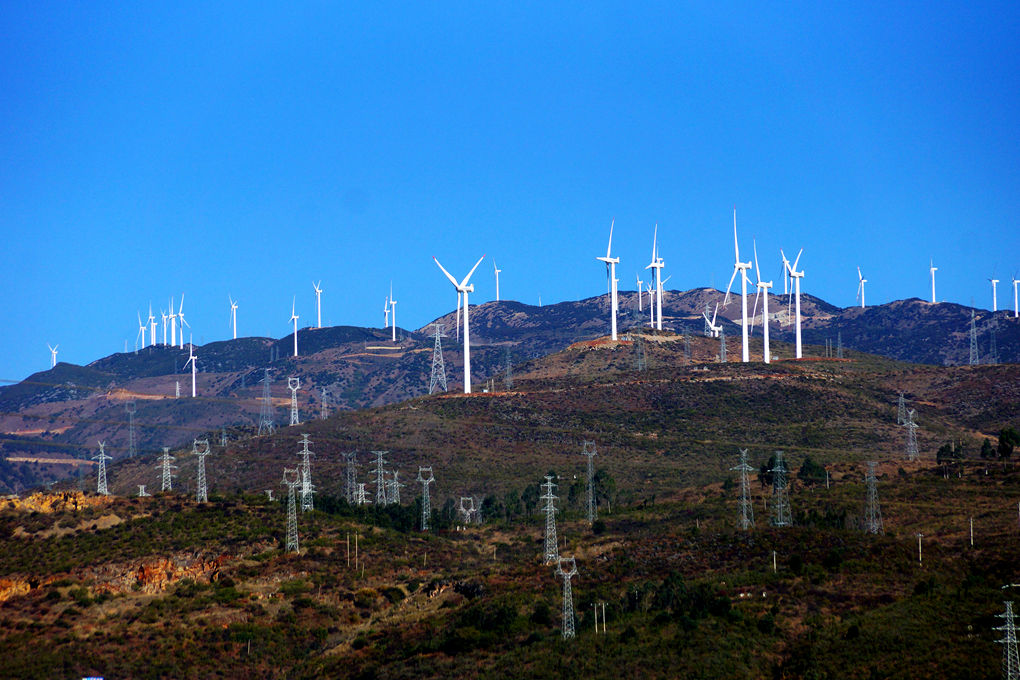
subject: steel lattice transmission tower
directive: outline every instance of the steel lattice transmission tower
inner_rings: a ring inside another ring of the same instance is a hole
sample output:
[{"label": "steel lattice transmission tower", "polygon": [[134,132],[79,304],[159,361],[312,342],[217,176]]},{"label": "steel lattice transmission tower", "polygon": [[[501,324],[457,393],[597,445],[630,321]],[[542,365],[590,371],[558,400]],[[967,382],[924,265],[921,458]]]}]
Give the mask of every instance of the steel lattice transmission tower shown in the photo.
[{"label": "steel lattice transmission tower", "polygon": [[636,358],[636,369],[639,371],[646,371],[645,343],[644,336],[640,335],[636,335],[634,341],[634,346]]},{"label": "steel lattice transmission tower", "polygon": [[473,497],[459,497],[459,506],[458,510],[462,518],[465,525],[470,523],[476,511]]},{"label": "steel lattice transmission tower", "polygon": [[288,377],[288,387],[291,391],[290,412],[290,425],[295,425],[300,424],[297,400],[297,392],[300,387],[300,378],[296,377]]},{"label": "steel lattice transmission tower", "polygon": [[593,458],[597,455],[595,441],[584,441],[583,446],[582,455],[587,457],[587,484],[586,515],[589,524],[593,524],[597,518],[597,512],[595,492]]},{"label": "steel lattice transmission tower", "polygon": [[877,480],[875,471],[877,463],[873,461],[867,462],[866,485],[865,532],[873,534],[884,534],[884,529],[877,489]]},{"label": "steel lattice transmission tower", "polygon": [[133,399],[126,401],[125,408],[129,418],[129,431],[128,454],[128,458],[133,458],[137,452],[137,447],[135,431],[135,414],[137,410],[135,401]]},{"label": "steel lattice transmission tower", "polygon": [[146,485],[142,484],[138,486],[138,497],[148,497],[152,495],[146,492]]},{"label": "steel lattice transmission tower", "polygon": [[906,423],[907,412],[905,399],[903,391],[899,393],[897,412],[897,424],[901,425]]},{"label": "steel lattice transmission tower", "polygon": [[998,324],[998,320],[993,318],[993,320],[988,324],[989,338],[989,351],[986,363],[995,365],[999,363],[999,357],[997,347],[997,342],[996,335]]},{"label": "steel lattice transmission tower", "polygon": [[371,502],[367,495],[366,490],[366,483],[357,483],[357,490],[355,496],[355,505],[365,505]]},{"label": "steel lattice transmission tower", "polygon": [[[211,453],[208,439],[197,440],[196,438],[193,442],[193,453],[198,457],[197,472],[196,502],[208,502],[207,483],[206,476],[205,457]],[[199,449],[200,445],[204,446],[204,450]]]},{"label": "steel lattice transmission tower", "polygon": [[546,521],[544,543],[544,560],[546,564],[551,564],[557,561],[558,557],[558,545],[556,531],[556,509],[554,501],[558,497],[553,494],[556,483],[552,481],[552,477],[547,475],[545,478],[546,482],[540,486],[545,493],[539,498],[546,501],[545,509],[546,517]]},{"label": "steel lattice transmission tower", "polygon": [[376,467],[373,471],[376,475],[376,504],[380,506],[387,505],[386,483],[385,476],[385,464],[384,455],[389,451],[371,451],[376,457]]},{"label": "steel lattice transmission tower", "polygon": [[841,329],[837,333],[837,345],[836,358],[840,359],[844,358],[843,352],[843,348],[841,334]]},{"label": "steel lattice transmission tower", "polygon": [[720,341],[719,363],[727,363],[727,356],[726,339],[724,327],[720,327],[719,335]]},{"label": "steel lattice transmission tower", "polygon": [[358,491],[357,472],[356,451],[341,453],[345,459],[345,488],[344,486],[345,497],[348,503],[353,505],[355,503]]},{"label": "steel lattice transmission tower", "polygon": [[301,511],[305,512],[313,510],[313,499],[314,487],[311,480],[311,468],[310,457],[315,454],[308,449],[309,442],[307,434],[303,434],[302,439],[298,442],[302,444],[303,448],[298,454],[302,459],[300,470],[301,476]]},{"label": "steel lattice transmission tower", "polygon": [[433,471],[431,466],[419,466],[417,481],[423,485],[422,501],[421,530],[425,532],[429,531],[430,520],[431,516],[430,497],[429,485],[435,481]]},{"label": "steel lattice transmission tower", "polygon": [[731,469],[740,473],[740,486],[741,490],[740,505],[740,528],[746,530],[751,528],[755,525],[753,505],[750,495],[750,487],[748,474],[754,470],[747,462],[748,454],[748,449],[740,449],[740,460],[739,464]]},{"label": "steel lattice transmission tower", "polygon": [[792,526],[792,515],[789,497],[787,470],[782,451],[776,451],[774,467],[770,471],[773,475],[773,514],[771,520],[772,525],[778,527]]},{"label": "steel lattice transmission tower", "polygon": [[1020,659],[1018,655],[1015,620],[1012,601],[1005,601],[1005,613],[995,615],[1005,620],[1003,625],[994,629],[1004,632],[1004,638],[996,641],[1004,645],[1002,663],[1003,678],[1007,680],[1020,680]]},{"label": "steel lattice transmission tower", "polygon": [[513,378],[511,356],[510,348],[508,345],[505,349],[505,374],[504,381],[505,389],[509,390],[513,388]]},{"label": "steel lattice transmission tower", "polygon": [[320,419],[325,420],[328,416],[328,404],[329,392],[328,388],[324,387],[320,391]]},{"label": "steel lattice transmission tower", "polygon": [[969,350],[969,365],[976,365],[980,363],[979,358],[977,340],[977,335],[975,317],[975,311],[972,309],[969,334],[970,343]]},{"label": "steel lattice transmission tower", "polygon": [[265,375],[262,381],[263,385],[263,392],[258,431],[258,435],[271,434],[275,431],[275,426],[273,418],[273,409],[271,395],[271,381],[269,368],[265,369]]},{"label": "steel lattice transmission tower", "polygon": [[298,468],[290,469],[284,468],[283,478],[282,483],[288,487],[287,517],[286,540],[285,550],[296,554],[299,550],[297,526],[296,497],[296,488],[301,482]]},{"label": "steel lattice transmission tower", "polygon": [[429,394],[434,394],[440,386],[444,392],[447,391],[447,383],[441,342],[441,338],[445,337],[443,324],[437,323],[432,324],[434,325],[434,346],[431,376],[430,381]]},{"label": "steel lattice transmission tower", "polygon": [[906,456],[909,461],[913,461],[919,459],[918,443],[917,445],[916,431],[919,427],[914,421],[915,409],[908,409],[907,416],[904,425],[907,431],[906,448]]},{"label": "steel lattice transmission tower", "polygon": [[159,466],[161,469],[161,492],[172,491],[172,470],[178,467],[172,464],[175,459],[169,452],[169,447],[163,447],[163,453]]},{"label": "steel lattice transmission tower", "polygon": [[400,483],[398,479],[399,471],[395,469],[392,473],[392,477],[387,482],[387,504],[391,504],[400,505],[400,489],[406,485]]},{"label": "steel lattice transmission tower", "polygon": [[98,454],[91,459],[98,461],[97,486],[97,494],[106,496],[110,495],[108,490],[107,481],[106,460],[112,460],[112,457],[105,454],[105,442],[98,442],[100,450]]},{"label": "steel lattice transmission tower", "polygon": [[563,639],[575,638],[574,621],[574,608],[573,604],[571,578],[578,574],[575,558],[558,557],[556,560],[557,564],[557,575],[562,578],[564,582],[563,589],[563,605],[562,609],[563,623],[562,635]]}]

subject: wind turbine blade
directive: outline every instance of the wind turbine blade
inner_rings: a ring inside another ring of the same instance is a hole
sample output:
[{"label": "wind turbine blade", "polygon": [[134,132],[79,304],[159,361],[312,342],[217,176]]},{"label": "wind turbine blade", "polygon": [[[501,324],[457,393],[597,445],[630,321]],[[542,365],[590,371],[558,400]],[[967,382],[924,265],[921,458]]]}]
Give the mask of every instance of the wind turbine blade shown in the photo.
[{"label": "wind turbine blade", "polygon": [[754,305],[751,317],[751,325],[753,328],[753,320],[756,315],[756,312],[760,294],[761,294],[762,288],[758,286],[756,294]]},{"label": "wind turbine blade", "polygon": [[718,301],[715,306],[714,312],[713,314],[712,325],[714,326],[716,321],[719,305]]},{"label": "wind turbine blade", "polygon": [[469,272],[460,285],[462,287],[466,287],[471,277],[486,255],[483,255],[476,263]]},{"label": "wind turbine blade", "polygon": [[857,268],[859,276],[859,280],[863,280],[863,278],[860,267],[858,266]]},{"label": "wind turbine blade", "polygon": [[857,290],[856,300],[860,300],[861,295],[861,291],[863,287],[863,279],[860,280],[859,286]]},{"label": "wind turbine blade", "polygon": [[615,218],[613,218],[611,225],[611,232],[610,230],[609,240],[607,248],[607,256],[606,254],[607,259],[611,257],[611,249],[613,230],[615,223]]},{"label": "wind turbine blade", "polygon": [[656,263],[657,259],[657,224],[656,222],[653,234],[652,264]]},{"label": "wind turbine blade", "polygon": [[796,271],[797,269],[797,265],[799,262],[800,256],[801,256],[803,252],[803,248],[801,248],[792,266],[791,271]]},{"label": "wind turbine blade", "polygon": [[[437,258],[433,257],[433,258],[437,265],[444,274],[455,287],[458,287],[458,283],[454,277],[438,262]],[[459,292],[458,294],[458,301],[459,299]],[[459,304],[458,307],[459,310]]]},{"label": "wind turbine blade", "polygon": [[725,293],[723,305],[724,307],[728,305],[730,290],[737,274],[739,269],[735,267]]},{"label": "wind turbine blade", "polygon": [[740,262],[739,250],[737,238],[736,217],[736,209],[734,205],[733,214],[734,237],[735,253],[735,262]]},{"label": "wind turbine blade", "polygon": [[760,269],[758,264],[758,260],[756,248],[756,242],[757,241],[753,240],[754,264],[756,274],[757,282],[760,283],[762,281]]}]

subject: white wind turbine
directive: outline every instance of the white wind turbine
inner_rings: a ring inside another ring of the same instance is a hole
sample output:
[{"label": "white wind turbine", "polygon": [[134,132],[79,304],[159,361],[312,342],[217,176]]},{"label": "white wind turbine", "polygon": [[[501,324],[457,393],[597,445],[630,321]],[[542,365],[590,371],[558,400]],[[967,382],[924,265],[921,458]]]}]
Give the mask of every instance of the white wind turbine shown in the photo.
[{"label": "white wind turbine", "polygon": [[298,356],[298,352],[297,335],[298,331],[297,324],[299,317],[295,312],[296,300],[296,295],[292,301],[292,314],[289,321],[293,323],[294,331],[293,329],[294,341],[294,351],[293,356],[296,357]]},{"label": "white wind turbine", "polygon": [[993,312],[997,311],[997,284],[999,280],[994,278],[990,278],[989,280],[992,286],[993,300]]},{"label": "white wind turbine", "polygon": [[145,323],[142,322],[139,311],[137,315],[139,325],[139,329],[138,334],[136,337],[136,342],[135,349],[137,353],[139,337],[141,340],[141,349],[145,349],[145,336],[147,328]]},{"label": "white wind turbine", "polygon": [[51,368],[54,368],[56,365],[57,348],[59,347],[59,344],[55,346],[50,346],[48,343],[47,345],[51,353]]},{"label": "white wind turbine", "polygon": [[392,287],[392,283],[391,281],[390,288],[389,304],[391,312],[392,332],[391,341],[396,343],[396,307],[397,301],[393,299]]},{"label": "white wind turbine", "polygon": [[384,302],[384,313],[385,317],[384,324],[384,329],[390,325],[389,319],[390,305],[390,301],[388,295]]},{"label": "white wind turbine", "polygon": [[611,340],[617,341],[617,311],[618,307],[617,288],[617,280],[615,274],[615,268],[621,259],[611,257],[612,234],[615,223],[615,218],[611,224],[607,253],[604,257],[596,257],[598,261],[604,262],[606,266],[611,307]]},{"label": "white wind turbine", "polygon": [[316,298],[317,320],[317,328],[321,328],[321,295],[322,291],[321,286],[321,280],[317,283],[313,281],[313,288],[315,292]]},{"label": "white wind turbine", "polygon": [[493,261],[496,287],[496,302],[500,301],[499,276],[502,270],[498,269],[496,265],[495,261]]},{"label": "white wind turbine", "polygon": [[859,287],[857,293],[857,298],[860,302],[861,308],[864,309],[865,307],[865,299],[864,284],[867,283],[867,279],[864,279],[859,266],[858,265],[859,283]]},{"label": "white wind turbine", "polygon": [[804,248],[802,248],[791,266],[787,261],[787,271],[789,276],[793,279],[794,287],[793,294],[795,298],[795,355],[797,359],[802,358],[801,325],[800,300],[800,282],[804,275],[804,271],[798,271],[796,268]]},{"label": "white wind turbine", "polygon": [[171,328],[170,345],[171,347],[176,346],[177,342],[176,337],[176,329],[177,325],[176,321],[177,317],[177,313],[174,304],[172,296],[171,298],[169,308],[169,313],[168,317],[170,322]]},{"label": "white wind turbine", "polygon": [[757,289],[754,308],[752,314],[752,320],[756,314],[758,297],[759,294],[763,295],[763,314],[762,318],[763,334],[763,355],[764,363],[769,364],[771,360],[769,337],[768,312],[768,307],[769,289],[773,286],[773,281],[763,282],[761,276],[761,272],[758,262],[756,250],[756,244],[753,240],[754,262],[757,281]]},{"label": "white wind turbine", "polygon": [[156,346],[156,328],[155,317],[152,312],[151,301],[149,307],[148,321],[150,326],[150,346]]},{"label": "white wind turbine", "polygon": [[639,275],[636,275],[637,292],[638,296],[639,308],[639,312],[643,311],[642,301],[643,303],[643,294],[642,285],[643,281],[639,277]]},{"label": "white wind turbine", "polygon": [[196,384],[197,362],[197,355],[194,354],[193,350],[194,348],[191,340],[189,337],[189,358],[185,365],[186,368],[189,362],[192,368],[192,398],[196,398]]},{"label": "white wind turbine", "polygon": [[163,336],[163,345],[166,346],[167,344],[167,324],[168,316],[165,311],[161,309],[162,324]]},{"label": "white wind turbine", "polygon": [[933,304],[936,303],[935,284],[935,273],[938,268],[933,265],[933,260],[930,260],[930,267],[931,289],[932,296],[931,301]]},{"label": "white wind turbine", "polygon": [[651,282],[649,282],[646,288],[646,292],[648,293],[650,316],[650,320],[649,327],[654,329],[655,325],[654,311],[653,292],[653,286]]},{"label": "white wind turbine", "polygon": [[1020,284],[1020,279],[1017,279],[1015,273],[1011,279],[1014,295],[1014,317],[1017,318],[1020,314],[1020,306],[1018,306],[1018,284]]},{"label": "white wind turbine", "polygon": [[439,263],[437,258],[433,258],[437,265],[454,286],[458,293],[458,300],[461,293],[463,296],[464,332],[464,393],[468,395],[471,391],[470,356],[469,331],[469,293],[474,291],[474,286],[468,283],[471,277],[484,258],[484,254],[459,284],[456,279]]},{"label": "white wind turbine", "polygon": [[184,327],[187,326],[191,328],[189,323],[185,319],[183,312],[183,305],[184,295],[182,295],[178,311],[178,315],[180,326],[180,349],[183,349],[184,344],[183,335]]},{"label": "white wind turbine", "polygon": [[233,338],[235,341],[237,337],[236,316],[236,311],[238,308],[238,304],[233,300],[231,295],[228,292],[228,298],[230,305],[230,318],[233,331]]},{"label": "white wind turbine", "polygon": [[[655,269],[655,287],[656,295],[655,304],[657,315],[653,310],[654,325],[658,330],[662,330],[662,294],[661,271],[664,266],[664,260],[658,256],[657,247],[657,225],[656,223],[653,238],[652,262],[645,269]],[[650,299],[650,307],[652,302]]]},{"label": "white wind turbine", "polygon": [[718,302],[717,302],[711,319],[709,319],[707,312],[707,303],[703,316],[709,328],[710,333],[710,337],[718,338],[722,330],[722,324],[716,324],[717,315],[719,306]]},{"label": "white wind turbine", "polygon": [[733,273],[725,294],[723,305],[725,307],[728,303],[730,289],[735,278],[739,272],[741,276],[742,316],[742,322],[741,326],[742,334],[742,362],[749,362],[748,324],[747,309],[747,288],[748,278],[747,271],[751,266],[750,262],[741,262],[739,255],[739,249],[737,241],[736,220],[736,213],[734,207],[734,231],[735,261]]},{"label": "white wind turbine", "polygon": [[790,277],[788,272],[790,263],[783,253],[781,248],[781,255],[783,263],[783,278],[784,288],[783,295],[789,295],[789,290],[788,286]]}]

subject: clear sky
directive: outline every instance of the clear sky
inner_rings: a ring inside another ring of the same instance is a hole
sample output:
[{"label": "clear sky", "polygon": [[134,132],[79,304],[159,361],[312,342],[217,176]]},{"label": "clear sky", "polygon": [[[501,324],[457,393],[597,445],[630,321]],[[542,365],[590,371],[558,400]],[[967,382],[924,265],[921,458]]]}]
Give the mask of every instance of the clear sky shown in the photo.
[{"label": "clear sky", "polygon": [[135,344],[137,312],[158,311],[183,293],[196,344],[228,338],[228,293],[239,301],[239,335],[285,336],[294,294],[301,326],[314,322],[313,279],[323,281],[323,323],[380,326],[391,279],[400,326],[415,328],[454,308],[456,295],[430,256],[461,277],[484,252],[472,302],[494,299],[493,257],[500,267],[501,297],[531,303],[578,299],[605,292],[603,253],[613,217],[621,290],[630,290],[650,258],[655,223],[671,289],[726,285],[733,267],[731,206],[737,205],[743,259],[756,236],[763,271],[781,287],[779,249],[803,249],[804,290],[844,307],[855,303],[858,264],[866,275],[868,303],[929,295],[928,262],[935,258],[939,299],[991,308],[991,276],[999,277],[999,307],[1013,304],[1009,280],[1020,265],[1020,2],[989,3],[352,3],[6,3],[0,17],[0,258],[0,379],[19,379],[49,366],[47,343],[59,343],[59,359],[83,364]]}]

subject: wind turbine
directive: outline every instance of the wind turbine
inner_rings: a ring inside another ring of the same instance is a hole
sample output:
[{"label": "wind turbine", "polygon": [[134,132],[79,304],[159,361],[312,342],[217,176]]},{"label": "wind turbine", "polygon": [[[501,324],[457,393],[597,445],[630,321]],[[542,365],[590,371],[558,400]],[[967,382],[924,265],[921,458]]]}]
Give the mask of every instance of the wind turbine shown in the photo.
[{"label": "wind turbine", "polygon": [[1018,306],[1018,284],[1020,284],[1020,279],[1016,279],[1016,274],[1014,274],[1011,280],[1014,294],[1014,317],[1017,318],[1020,314],[1020,306]]},{"label": "wind turbine", "polygon": [[149,307],[148,321],[150,326],[150,346],[156,346],[156,327],[155,318],[152,312],[151,301]]},{"label": "wind turbine", "polygon": [[931,283],[932,297],[931,301],[934,305],[936,303],[935,284],[935,273],[938,268],[933,266],[933,260],[930,260],[930,271]]},{"label": "wind turbine", "polygon": [[228,298],[230,305],[230,315],[231,323],[233,330],[233,338],[235,341],[237,337],[236,322],[236,311],[239,305],[232,298],[232,297],[228,292]]},{"label": "wind turbine", "polygon": [[662,330],[662,295],[661,270],[664,266],[664,262],[662,258],[658,257],[657,244],[657,223],[653,235],[653,239],[652,262],[644,268],[655,270],[655,284],[656,298],[655,303],[657,310],[657,322],[654,324],[657,330]]},{"label": "wind turbine", "polygon": [[748,278],[747,271],[751,266],[750,262],[745,263],[740,261],[736,227],[736,212],[734,207],[733,215],[734,217],[734,231],[735,261],[733,273],[724,298],[723,306],[725,307],[728,303],[730,288],[739,271],[741,276],[742,316],[742,362],[747,363],[749,359],[748,324],[747,309],[747,288]]},{"label": "wind turbine", "polygon": [[161,309],[162,324],[163,334],[163,345],[166,346],[167,344],[167,323],[168,317],[165,311]]},{"label": "wind turbine", "polygon": [[997,311],[997,284],[1000,280],[993,278],[988,279],[992,285],[993,299],[993,312]]},{"label": "wind turbine", "polygon": [[189,323],[185,319],[183,312],[183,305],[184,295],[182,295],[178,311],[178,315],[180,324],[180,349],[183,349],[184,342],[183,339],[183,330],[186,325],[191,328]]},{"label": "wind turbine", "polygon": [[295,312],[296,296],[292,300],[292,314],[289,321],[293,322],[294,328],[294,352],[293,356],[298,357],[297,333],[297,324],[298,316]]},{"label": "wind turbine", "polygon": [[783,276],[784,288],[783,295],[789,295],[788,282],[789,284],[789,276],[788,271],[790,263],[781,249],[781,255],[783,263]]},{"label": "wind turbine", "polygon": [[316,298],[317,318],[317,328],[321,328],[321,295],[322,291],[321,287],[321,280],[317,283],[313,281],[313,288],[315,291]]},{"label": "wind turbine", "polygon": [[617,341],[617,310],[618,306],[617,295],[617,280],[615,274],[615,268],[621,259],[611,257],[612,234],[615,223],[615,218],[611,224],[607,253],[604,257],[597,257],[596,260],[606,263],[609,293],[611,297],[611,340]]},{"label": "wind turbine", "polygon": [[493,261],[495,277],[496,289],[496,302],[500,301],[499,282],[499,275],[502,270],[498,269],[496,265],[495,261]]},{"label": "wind turbine", "polygon": [[186,368],[189,362],[192,367],[192,398],[196,398],[196,383],[197,361],[197,355],[194,354],[192,341],[189,337],[189,358],[185,365]]},{"label": "wind turbine", "polygon": [[384,313],[385,317],[384,324],[384,329],[389,326],[389,322],[390,302],[388,295],[384,302]]},{"label": "wind turbine", "polygon": [[396,311],[395,306],[397,303],[397,301],[393,299],[392,290],[392,283],[391,281],[390,288],[389,305],[391,310],[392,334],[391,341],[396,343]]},{"label": "wind turbine", "polygon": [[857,298],[860,302],[862,310],[865,308],[865,302],[864,285],[868,281],[864,279],[859,266],[858,265],[859,283],[859,287],[857,293]]},{"label": "wind turbine", "polygon": [[454,286],[458,293],[463,295],[464,331],[464,393],[468,395],[471,391],[470,356],[469,331],[469,293],[474,291],[474,286],[467,283],[484,258],[484,254],[460,283],[439,263],[437,258],[433,257],[437,265]]},{"label": "wind turbine", "polygon": [[57,349],[59,346],[59,344],[55,346],[50,346],[48,343],[47,345],[51,353],[51,368],[54,368],[56,366],[57,360],[56,362]]},{"label": "wind turbine", "polygon": [[171,297],[169,308],[170,312],[168,316],[171,326],[171,339],[170,346],[172,347],[177,345],[176,332],[177,323],[176,325],[177,313],[173,302],[173,298]]},{"label": "wind turbine", "polygon": [[136,337],[136,343],[135,347],[136,353],[138,348],[138,342],[139,336],[141,339],[141,349],[145,349],[145,342],[146,324],[141,321],[140,312],[137,312],[137,316],[139,325],[139,329],[138,334]]},{"label": "wind turbine", "polygon": [[655,324],[654,310],[653,295],[653,287],[651,282],[649,282],[646,288],[646,292],[648,293],[650,316],[650,322],[649,324],[650,328],[654,328]]},{"label": "wind turbine", "polygon": [[643,294],[642,285],[643,281],[639,277],[639,275],[636,275],[636,280],[638,297],[639,307],[639,312],[643,312],[642,302],[643,298]]},{"label": "wind turbine", "polygon": [[712,318],[710,320],[707,313],[707,302],[705,311],[703,312],[703,316],[709,329],[709,337],[718,338],[723,326],[720,324],[716,324],[716,321],[719,305],[717,301]]},{"label": "wind turbine", "polygon": [[797,359],[802,358],[801,325],[800,300],[800,282],[804,275],[804,271],[798,271],[797,266],[800,257],[803,251],[803,247],[795,259],[792,265],[787,263],[787,271],[794,283],[794,295],[796,299],[795,308],[795,355]]},{"label": "wind turbine", "polygon": [[752,319],[756,314],[758,295],[763,293],[763,314],[762,318],[763,334],[763,353],[764,363],[769,364],[771,360],[769,340],[768,311],[768,307],[769,289],[773,286],[773,281],[763,282],[761,276],[761,271],[758,263],[755,240],[753,242],[754,260],[757,282],[757,290],[754,307],[752,315]]}]

